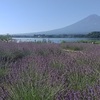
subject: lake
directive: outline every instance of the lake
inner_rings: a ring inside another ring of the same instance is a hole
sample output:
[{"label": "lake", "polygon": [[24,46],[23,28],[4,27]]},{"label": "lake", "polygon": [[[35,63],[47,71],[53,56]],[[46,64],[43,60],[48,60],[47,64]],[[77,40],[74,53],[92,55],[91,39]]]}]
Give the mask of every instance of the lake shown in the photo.
[{"label": "lake", "polygon": [[89,38],[13,38],[15,41],[20,42],[34,42],[46,40],[46,41],[50,41],[56,43],[61,43],[62,41],[71,42],[75,42],[83,40],[100,40],[100,39],[95,39],[91,38],[93,39]]}]

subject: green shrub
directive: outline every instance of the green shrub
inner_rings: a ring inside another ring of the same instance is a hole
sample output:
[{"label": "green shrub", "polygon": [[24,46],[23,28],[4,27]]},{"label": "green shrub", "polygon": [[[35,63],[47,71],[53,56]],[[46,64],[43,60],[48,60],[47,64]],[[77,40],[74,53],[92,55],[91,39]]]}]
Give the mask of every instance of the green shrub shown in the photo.
[{"label": "green shrub", "polygon": [[68,79],[70,83],[69,85],[71,86],[69,87],[75,90],[82,90],[88,86],[91,86],[95,84],[97,80],[98,76],[97,78],[97,75],[93,74],[95,75],[84,75],[77,73],[73,73],[69,75],[69,79]]},{"label": "green shrub", "polygon": [[82,47],[74,46],[66,46],[62,48],[65,48],[63,49],[75,51],[80,51],[84,49]]},{"label": "green shrub", "polygon": [[10,35],[0,35],[0,40],[3,41],[8,42],[13,39],[11,37]]},{"label": "green shrub", "polygon": [[[48,80],[47,75],[44,76],[43,72],[42,74],[36,72],[34,68],[34,72],[30,67],[29,69],[26,69],[28,70],[24,72],[24,71],[19,75],[23,78],[21,79],[23,80],[17,81],[17,84],[14,84],[10,85],[9,83],[9,91],[10,95],[11,95],[9,99],[12,100],[53,100],[54,97],[56,93],[60,90],[61,86],[60,85],[58,86],[53,87],[48,83],[50,82],[46,80]],[[32,80],[29,80],[30,79]]]}]

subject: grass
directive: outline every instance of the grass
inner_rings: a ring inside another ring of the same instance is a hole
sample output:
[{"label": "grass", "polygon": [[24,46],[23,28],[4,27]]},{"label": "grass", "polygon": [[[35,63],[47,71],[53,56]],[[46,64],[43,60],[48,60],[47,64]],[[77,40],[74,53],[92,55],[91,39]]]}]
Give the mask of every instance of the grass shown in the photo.
[{"label": "grass", "polygon": [[96,82],[98,78],[97,75],[93,74],[94,75],[84,75],[77,73],[73,73],[69,75],[69,80],[70,84],[69,82],[70,86],[69,84],[70,88],[72,88],[74,90],[83,90],[87,88],[88,86],[92,86],[95,85]]},{"label": "grass", "polygon": [[[51,85],[50,87],[50,85],[47,80],[48,80],[47,75],[45,77],[44,74],[36,73],[34,69],[34,72],[33,69],[29,69],[26,71],[21,73],[21,77],[23,77],[23,79],[16,84],[10,85],[9,86],[10,93],[11,97],[10,96],[9,100],[53,100],[53,99],[55,95],[61,88],[60,84],[59,86],[52,87]],[[31,80],[29,81],[27,81],[29,77],[30,75]]]},{"label": "grass", "polygon": [[61,46],[64,50],[75,51],[82,51],[83,49],[83,47],[77,46],[72,45],[74,46],[67,45],[64,45],[64,42]]},{"label": "grass", "polygon": [[59,89],[57,91],[57,88],[53,88],[49,86],[40,87],[36,87],[32,86],[31,82],[30,85],[22,84],[18,84],[12,87],[11,85],[10,87],[11,91],[10,89],[12,97],[11,96],[10,100],[53,100],[54,96],[58,91]]},{"label": "grass", "polygon": [[82,40],[77,42],[82,43],[89,43],[96,44],[100,44],[100,40]]},{"label": "grass", "polygon": [[3,68],[0,68],[0,77],[2,77],[7,74],[7,69]]}]

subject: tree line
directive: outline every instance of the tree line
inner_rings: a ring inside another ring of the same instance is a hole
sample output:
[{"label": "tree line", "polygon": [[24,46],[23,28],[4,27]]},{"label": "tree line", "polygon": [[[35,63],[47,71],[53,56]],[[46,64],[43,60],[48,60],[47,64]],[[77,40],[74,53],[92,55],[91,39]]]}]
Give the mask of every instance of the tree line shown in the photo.
[{"label": "tree line", "polygon": [[7,42],[11,41],[13,37],[17,37],[26,38],[100,38],[100,32],[99,31],[95,31],[87,34],[60,34],[56,35],[56,34],[51,35],[41,34],[36,34],[32,36],[24,35],[0,35],[0,41],[4,41]]}]

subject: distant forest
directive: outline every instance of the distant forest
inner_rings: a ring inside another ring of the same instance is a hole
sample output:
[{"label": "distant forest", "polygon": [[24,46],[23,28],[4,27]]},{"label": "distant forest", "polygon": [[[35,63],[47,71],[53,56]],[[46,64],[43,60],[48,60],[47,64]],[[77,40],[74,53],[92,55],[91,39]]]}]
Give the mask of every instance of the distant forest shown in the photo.
[{"label": "distant forest", "polygon": [[13,35],[10,37],[17,37],[26,38],[24,37],[28,38],[26,37],[31,38],[100,38],[100,32],[96,31],[86,34],[57,34],[59,35],[55,34],[49,35],[45,34],[41,34],[27,35]]},{"label": "distant forest", "polygon": [[92,32],[88,34],[87,37],[92,38],[100,38],[100,32]]}]

